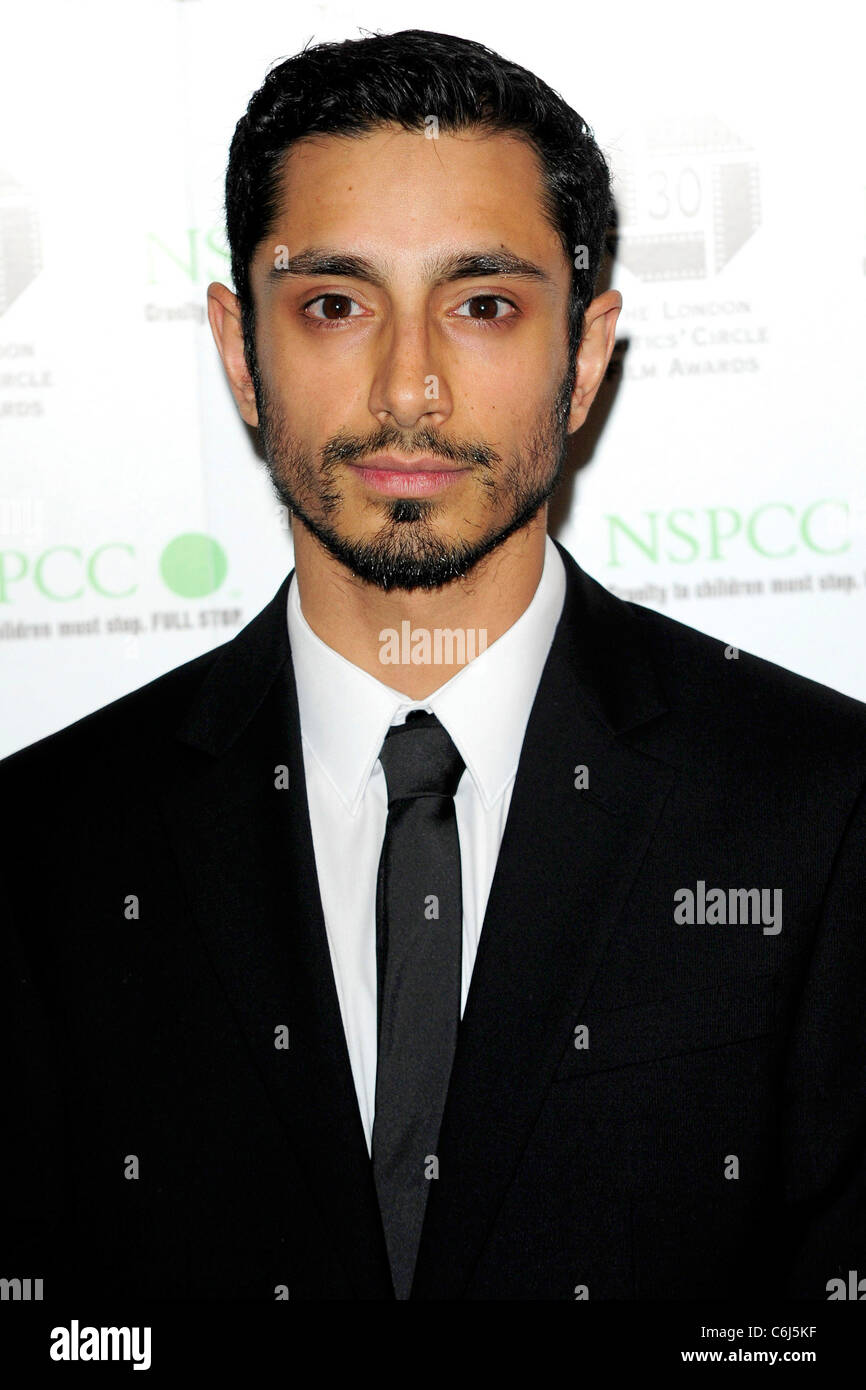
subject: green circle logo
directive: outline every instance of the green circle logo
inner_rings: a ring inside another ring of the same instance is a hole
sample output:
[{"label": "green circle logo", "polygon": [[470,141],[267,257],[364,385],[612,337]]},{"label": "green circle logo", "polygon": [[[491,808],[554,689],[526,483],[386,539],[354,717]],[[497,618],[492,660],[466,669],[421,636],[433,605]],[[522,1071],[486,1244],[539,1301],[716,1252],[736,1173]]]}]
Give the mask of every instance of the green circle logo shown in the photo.
[{"label": "green circle logo", "polygon": [[200,598],[215,592],[224,582],[229,567],[226,553],[216,540],[202,533],[187,533],[175,538],[166,545],[160,557],[159,568],[162,580],[173,593],[185,598]]}]

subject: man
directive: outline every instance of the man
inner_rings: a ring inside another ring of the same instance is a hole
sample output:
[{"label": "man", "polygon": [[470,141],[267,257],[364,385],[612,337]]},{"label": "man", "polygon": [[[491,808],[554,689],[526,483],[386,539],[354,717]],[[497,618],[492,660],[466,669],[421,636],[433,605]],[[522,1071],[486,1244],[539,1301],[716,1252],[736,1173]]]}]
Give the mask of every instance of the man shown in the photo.
[{"label": "man", "polygon": [[605,592],[546,533],[547,504],[561,474],[567,438],[584,423],[611,356],[621,295],[593,294],[611,211],[607,165],[579,116],[533,75],[465,39],[414,31],[309,49],[270,72],[235,131],[226,183],[234,292],[210,285],[210,323],[240,413],[261,435],[275,489],[291,513],[296,566],[267,607],[235,639],[4,762],[2,798],[18,812],[6,839],[6,1016],[11,1018],[6,1271],[45,1279],[46,1297],[90,1290],[171,1298],[478,1299],[823,1298],[865,1263],[864,1210],[866,706]]}]

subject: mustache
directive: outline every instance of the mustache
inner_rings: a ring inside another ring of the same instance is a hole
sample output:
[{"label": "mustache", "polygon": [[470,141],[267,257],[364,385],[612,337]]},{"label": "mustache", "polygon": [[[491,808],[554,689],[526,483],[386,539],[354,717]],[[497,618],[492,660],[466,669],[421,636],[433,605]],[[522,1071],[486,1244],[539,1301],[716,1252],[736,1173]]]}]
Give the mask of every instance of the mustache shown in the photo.
[{"label": "mustache", "polygon": [[340,432],[321,449],[322,463],[327,466],[343,462],[358,462],[367,457],[383,453],[393,449],[405,457],[424,456],[437,457],[455,463],[484,468],[501,461],[501,456],[486,444],[453,441],[428,429],[417,432],[408,440],[392,429],[384,428],[371,437],[362,439]]}]

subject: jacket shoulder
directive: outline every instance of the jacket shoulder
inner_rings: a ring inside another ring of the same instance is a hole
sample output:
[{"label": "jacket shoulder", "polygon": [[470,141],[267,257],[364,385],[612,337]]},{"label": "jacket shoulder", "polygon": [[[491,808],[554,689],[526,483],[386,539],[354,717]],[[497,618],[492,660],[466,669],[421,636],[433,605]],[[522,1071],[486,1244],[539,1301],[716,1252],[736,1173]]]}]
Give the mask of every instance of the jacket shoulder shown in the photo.
[{"label": "jacket shoulder", "polygon": [[230,639],[57,731],[0,760],[0,779],[46,775],[54,786],[61,771],[64,779],[75,775],[78,765],[88,779],[104,767],[121,770],[126,762],[142,769],[152,757],[164,757],[167,747],[176,747],[174,737],[191,708],[201,701],[206,686],[212,703],[215,695],[234,699],[241,706],[248,705],[258,689],[266,686],[269,675],[280,664],[288,647],[285,608],[292,570],[263,609]]},{"label": "jacket shoulder", "polygon": [[0,760],[0,779],[39,776],[41,771],[57,773],[62,768],[65,776],[76,763],[86,764],[92,771],[94,759],[115,761],[127,757],[134,747],[139,757],[146,748],[152,747],[176,728],[190,702],[202,685],[221,654],[231,644],[231,640],[172,669],[142,686]]},{"label": "jacket shoulder", "polygon": [[628,601],[625,605],[647,647],[671,708],[698,717],[709,715],[725,725],[739,723],[742,727],[785,736],[810,737],[824,733],[831,741],[866,751],[866,703],[840,691],[696,629],[667,615]]}]

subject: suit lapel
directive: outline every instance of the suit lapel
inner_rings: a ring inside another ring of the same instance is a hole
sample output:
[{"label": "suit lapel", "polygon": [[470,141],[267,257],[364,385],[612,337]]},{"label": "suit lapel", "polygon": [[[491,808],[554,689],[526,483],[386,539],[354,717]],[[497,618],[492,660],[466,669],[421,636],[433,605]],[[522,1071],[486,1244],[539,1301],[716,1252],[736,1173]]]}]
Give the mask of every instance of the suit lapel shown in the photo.
[{"label": "suit lapel", "polygon": [[[562,613],[530,716],[463,1017],[438,1146],[440,1180],[432,1182],[412,1293],[413,1298],[457,1299],[465,1290],[541,1105],[549,1080],[589,991],[615,920],[645,853],[676,773],[671,767],[632,748],[621,738],[624,731],[662,714],[666,706],[632,611],[589,578],[560,546],[567,573],[567,590]],[[575,768],[588,767],[589,788],[575,789]]]},{"label": "suit lapel", "polygon": [[[286,600],[290,575],[266,609],[221,651],[178,734],[181,744],[161,806],[192,910],[217,973],[307,1179],[326,1235],[338,1253],[360,1298],[394,1297],[372,1175],[349,1061],[322,913],[307,804],[297,704],[286,626]],[[281,1024],[289,1029],[288,1050],[275,1048],[275,1031]]]}]

